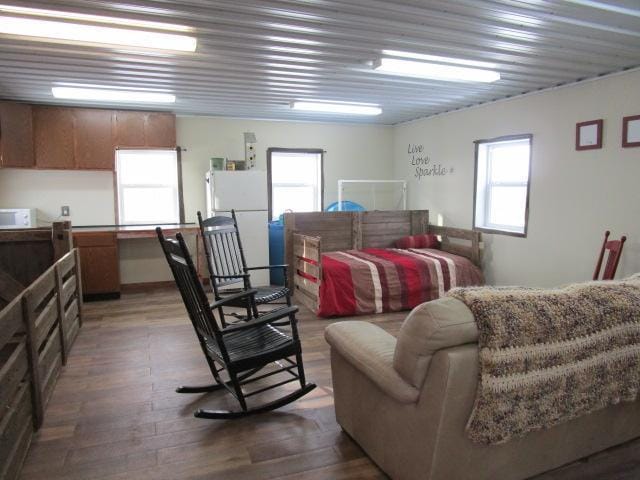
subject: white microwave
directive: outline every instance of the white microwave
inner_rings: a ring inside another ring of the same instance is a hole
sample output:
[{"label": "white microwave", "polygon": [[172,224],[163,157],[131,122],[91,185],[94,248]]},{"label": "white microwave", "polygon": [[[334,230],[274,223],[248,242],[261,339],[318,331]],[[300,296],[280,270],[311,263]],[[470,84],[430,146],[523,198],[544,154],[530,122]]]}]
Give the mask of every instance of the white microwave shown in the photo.
[{"label": "white microwave", "polygon": [[10,229],[29,228],[37,226],[37,216],[36,209],[22,209],[16,208],[14,209],[0,209],[0,229]]}]

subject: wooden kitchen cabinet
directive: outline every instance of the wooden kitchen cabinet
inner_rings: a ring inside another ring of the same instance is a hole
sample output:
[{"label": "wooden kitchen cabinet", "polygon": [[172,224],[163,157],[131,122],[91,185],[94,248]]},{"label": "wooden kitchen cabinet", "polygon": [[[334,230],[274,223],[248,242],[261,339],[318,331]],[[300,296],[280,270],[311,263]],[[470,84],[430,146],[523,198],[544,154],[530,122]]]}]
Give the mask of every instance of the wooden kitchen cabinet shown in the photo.
[{"label": "wooden kitchen cabinet", "polygon": [[115,111],[115,147],[145,147],[145,117],[144,112],[126,111]]},{"label": "wooden kitchen cabinet", "polygon": [[133,147],[158,148],[175,148],[176,144],[176,136],[175,115],[170,113],[160,112],[115,111],[115,145],[122,148]]},{"label": "wooden kitchen cabinet", "polygon": [[48,169],[87,170],[115,170],[115,148],[176,148],[176,132],[175,115],[167,112],[151,112],[31,105],[12,102],[0,102],[0,167],[14,167]]},{"label": "wooden kitchen cabinet", "polygon": [[74,148],[75,166],[79,169],[104,170],[114,170],[115,150],[113,140],[113,122],[114,112],[110,110],[76,108],[74,112],[75,124],[75,141]]},{"label": "wooden kitchen cabinet", "polygon": [[0,102],[0,166],[5,168],[9,167],[28,168],[35,166],[35,161],[33,139],[33,128],[32,109],[31,105],[12,102]]},{"label": "wooden kitchen cabinet", "polygon": [[176,130],[175,115],[169,113],[157,112],[147,112],[145,122],[145,146],[159,148],[176,148]]},{"label": "wooden kitchen cabinet", "polygon": [[74,130],[75,122],[72,108],[61,107],[33,106],[34,145],[35,149],[35,163],[37,168],[46,169],[75,169],[74,146]]},{"label": "wooden kitchen cabinet", "polygon": [[118,298],[120,294],[120,279],[117,242],[116,233],[110,232],[73,232],[74,246],[79,249],[81,265],[82,282],[83,294],[88,297]]}]

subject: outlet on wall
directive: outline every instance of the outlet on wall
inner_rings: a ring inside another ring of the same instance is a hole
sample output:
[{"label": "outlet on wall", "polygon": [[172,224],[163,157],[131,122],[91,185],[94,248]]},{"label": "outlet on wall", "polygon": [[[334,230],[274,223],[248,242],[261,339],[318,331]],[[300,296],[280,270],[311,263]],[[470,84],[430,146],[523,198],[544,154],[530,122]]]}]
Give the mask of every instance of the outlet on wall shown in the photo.
[{"label": "outlet on wall", "polygon": [[62,206],[61,209],[61,216],[66,217],[70,216],[70,210],[69,206]]}]

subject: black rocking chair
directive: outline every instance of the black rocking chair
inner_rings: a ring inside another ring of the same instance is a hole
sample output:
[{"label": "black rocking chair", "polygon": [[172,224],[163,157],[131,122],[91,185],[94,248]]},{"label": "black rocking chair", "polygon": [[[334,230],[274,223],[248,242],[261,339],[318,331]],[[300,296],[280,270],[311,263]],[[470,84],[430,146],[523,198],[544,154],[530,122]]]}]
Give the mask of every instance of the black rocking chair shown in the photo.
[{"label": "black rocking chair", "polygon": [[[287,306],[291,306],[290,290],[287,284],[287,265],[273,265],[254,267],[247,267],[234,210],[231,217],[215,216],[203,220],[201,212],[197,212],[211,283],[215,301],[225,298],[225,291],[220,289],[230,285],[242,283],[243,290],[256,289],[255,302],[250,305],[245,297],[231,300],[227,305],[247,309],[247,318],[259,315],[257,306],[271,303],[281,299],[285,300]],[[252,287],[250,279],[250,271],[266,269],[282,269],[284,273],[285,286],[264,286]]]},{"label": "black rocking chair", "polygon": [[[306,383],[295,314],[299,308],[293,306],[285,307],[234,325],[221,328],[212,312],[216,311],[222,323],[225,313],[222,308],[240,300],[253,304],[256,290],[246,290],[226,297],[209,304],[182,235],[178,233],[175,240],[164,237],[160,227],[156,231],[205,357],[215,381],[213,385],[190,387],[183,386],[177,389],[177,393],[199,393],[215,391],[225,387],[238,401],[242,410],[238,411],[199,409],[194,413],[195,417],[213,419],[233,419],[277,409],[298,399],[313,390],[317,386],[312,383]],[[248,408],[246,399],[251,396],[294,381],[299,381],[300,388],[280,398],[253,408]],[[242,386],[279,373],[288,375],[285,380],[245,393]],[[277,321],[288,320],[290,332],[272,324]],[[278,367],[274,370],[259,374],[264,368],[272,364]],[[226,370],[227,381],[221,377]]]}]

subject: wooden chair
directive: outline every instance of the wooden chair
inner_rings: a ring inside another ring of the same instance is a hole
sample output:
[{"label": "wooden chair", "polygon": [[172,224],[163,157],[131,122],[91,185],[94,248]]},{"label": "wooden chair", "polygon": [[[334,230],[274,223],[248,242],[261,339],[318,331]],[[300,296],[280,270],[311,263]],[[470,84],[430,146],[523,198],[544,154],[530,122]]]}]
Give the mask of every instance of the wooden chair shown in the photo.
[{"label": "wooden chair", "polygon": [[[215,391],[225,387],[238,401],[242,410],[236,411],[199,409],[194,413],[195,417],[214,419],[233,419],[277,409],[300,398],[316,387],[314,383],[306,383],[295,314],[299,308],[288,306],[225,328],[219,325],[214,315],[215,310],[221,320],[225,316],[224,307],[241,300],[252,304],[257,290],[245,290],[216,301],[210,306],[182,235],[178,233],[175,240],[165,238],[159,226],[156,232],[180,292],[202,350],[215,381],[212,385],[190,387],[184,386],[177,389],[177,393],[199,393]],[[251,408],[247,406],[247,398],[293,381],[299,381],[300,388],[273,401]],[[245,393],[242,386],[281,373],[287,376],[285,380]],[[276,326],[272,323],[288,319],[289,332]],[[266,366],[277,365],[276,369],[258,375]]]},{"label": "wooden chair", "polygon": [[601,280],[611,280],[614,278],[620,258],[624,243],[626,240],[626,236],[622,236],[620,240],[608,240],[611,231],[606,230],[604,239],[599,257],[596,266],[593,277],[593,280],[598,280],[605,252],[608,251],[608,256],[603,275]]},{"label": "wooden chair", "polygon": [[219,216],[203,219],[200,211],[197,212],[209,273],[210,280],[216,301],[220,300],[226,296],[222,287],[240,283],[245,291],[254,288],[250,282],[250,271],[269,269],[283,269],[285,281],[285,286],[256,286],[255,302],[251,307],[247,302],[245,297],[233,300],[228,305],[247,309],[247,318],[259,315],[257,306],[271,303],[281,299],[285,300],[287,306],[291,306],[290,290],[287,284],[287,265],[273,265],[253,267],[247,266],[237,224],[235,213],[232,209],[232,217]]}]

